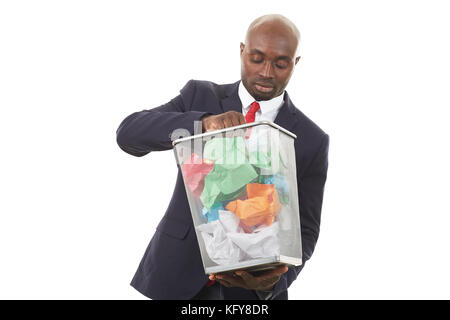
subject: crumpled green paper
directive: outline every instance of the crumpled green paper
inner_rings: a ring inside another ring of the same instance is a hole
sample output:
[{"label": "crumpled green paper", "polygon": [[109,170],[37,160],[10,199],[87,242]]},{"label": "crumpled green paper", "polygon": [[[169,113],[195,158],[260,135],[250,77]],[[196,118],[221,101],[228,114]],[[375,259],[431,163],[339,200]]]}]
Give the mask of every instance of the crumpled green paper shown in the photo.
[{"label": "crumpled green paper", "polygon": [[215,164],[213,169],[205,178],[204,188],[200,198],[204,206],[209,210],[215,202],[229,200],[236,197],[248,183],[255,179],[258,175],[252,166],[248,164],[244,164],[231,169],[220,164]]},{"label": "crumpled green paper", "polygon": [[[214,162],[214,168],[205,178],[204,188],[200,198],[204,206],[209,210],[215,202],[220,201],[233,200],[241,191],[245,191],[244,186],[259,176],[256,182],[264,183],[260,176],[273,175],[280,171],[280,166],[286,167],[280,152],[278,156],[280,160],[278,166],[274,167],[271,150],[267,150],[267,148],[255,149],[247,154],[246,142],[242,136],[235,137],[221,137],[213,138],[205,143],[203,153],[203,158],[208,159]],[[285,203],[289,200],[283,194],[281,197],[281,202]]]},{"label": "crumpled green paper", "polygon": [[203,158],[211,160],[216,164],[220,164],[224,166],[224,168],[233,169],[238,167],[243,164],[248,163],[246,152],[246,146],[243,137],[226,137],[224,138],[214,138],[206,142],[204,147],[203,154]]},{"label": "crumpled green paper", "polygon": [[200,198],[204,206],[209,210],[214,203],[218,201],[225,201],[235,198],[249,182],[256,178],[258,174],[253,167],[248,161],[246,154],[246,147],[243,137],[231,137],[219,138],[212,139],[205,143],[202,157],[214,161],[214,166],[211,172],[205,178],[204,188]]}]

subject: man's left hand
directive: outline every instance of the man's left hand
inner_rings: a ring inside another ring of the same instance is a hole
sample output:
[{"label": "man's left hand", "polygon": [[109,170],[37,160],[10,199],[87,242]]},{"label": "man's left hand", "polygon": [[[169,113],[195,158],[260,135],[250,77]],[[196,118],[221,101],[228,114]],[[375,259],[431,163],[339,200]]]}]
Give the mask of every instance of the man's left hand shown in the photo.
[{"label": "man's left hand", "polygon": [[233,272],[233,275],[227,274],[222,274],[210,275],[210,280],[215,280],[226,287],[239,287],[251,290],[270,291],[280,279],[281,275],[288,271],[288,267],[285,265],[272,270],[257,276],[254,276],[247,272],[241,270]]}]

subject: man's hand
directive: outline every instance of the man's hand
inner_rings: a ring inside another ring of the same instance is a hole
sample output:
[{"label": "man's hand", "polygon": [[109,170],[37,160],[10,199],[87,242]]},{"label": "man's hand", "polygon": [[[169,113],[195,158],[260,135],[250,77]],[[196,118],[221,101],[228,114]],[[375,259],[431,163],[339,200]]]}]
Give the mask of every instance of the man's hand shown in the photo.
[{"label": "man's hand", "polygon": [[282,274],[288,271],[288,267],[284,265],[272,270],[258,276],[253,276],[249,273],[244,271],[235,271],[234,275],[222,274],[210,275],[210,280],[216,280],[221,284],[227,287],[239,287],[251,290],[269,291],[272,290],[275,285],[279,280]]},{"label": "man's hand", "polygon": [[209,115],[202,118],[203,132],[218,130],[229,127],[245,124],[246,122],[244,117],[242,113],[235,111],[228,111],[228,112],[216,115]]}]

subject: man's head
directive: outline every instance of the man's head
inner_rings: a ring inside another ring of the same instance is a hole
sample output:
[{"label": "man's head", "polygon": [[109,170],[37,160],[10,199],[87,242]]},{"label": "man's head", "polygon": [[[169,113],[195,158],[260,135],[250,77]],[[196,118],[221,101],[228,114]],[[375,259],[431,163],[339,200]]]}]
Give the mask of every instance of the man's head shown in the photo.
[{"label": "man's head", "polygon": [[296,53],[300,38],[300,33],[294,24],[282,15],[271,14],[260,17],[251,23],[247,31],[245,42],[240,44],[241,67],[241,79],[243,84],[247,90],[257,101],[268,100],[282,94],[289,81],[295,66],[300,58]]}]

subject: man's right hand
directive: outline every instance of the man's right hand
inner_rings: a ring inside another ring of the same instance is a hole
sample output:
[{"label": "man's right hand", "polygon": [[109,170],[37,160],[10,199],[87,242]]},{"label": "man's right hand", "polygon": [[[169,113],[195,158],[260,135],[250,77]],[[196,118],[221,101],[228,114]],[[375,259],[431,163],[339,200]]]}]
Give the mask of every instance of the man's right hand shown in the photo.
[{"label": "man's right hand", "polygon": [[202,118],[203,133],[204,132],[218,130],[239,125],[245,124],[246,122],[244,117],[242,113],[235,111],[229,111],[224,113],[216,115],[209,115]]}]

